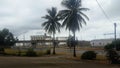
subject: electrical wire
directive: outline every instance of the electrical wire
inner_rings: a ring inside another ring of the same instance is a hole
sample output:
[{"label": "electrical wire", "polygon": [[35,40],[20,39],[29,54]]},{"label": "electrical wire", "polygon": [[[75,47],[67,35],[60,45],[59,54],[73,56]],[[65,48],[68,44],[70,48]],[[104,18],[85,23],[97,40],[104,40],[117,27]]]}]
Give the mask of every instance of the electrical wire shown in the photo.
[{"label": "electrical wire", "polygon": [[108,21],[112,22],[104,10],[98,1],[99,0],[96,0],[97,3],[103,13],[107,19]]}]

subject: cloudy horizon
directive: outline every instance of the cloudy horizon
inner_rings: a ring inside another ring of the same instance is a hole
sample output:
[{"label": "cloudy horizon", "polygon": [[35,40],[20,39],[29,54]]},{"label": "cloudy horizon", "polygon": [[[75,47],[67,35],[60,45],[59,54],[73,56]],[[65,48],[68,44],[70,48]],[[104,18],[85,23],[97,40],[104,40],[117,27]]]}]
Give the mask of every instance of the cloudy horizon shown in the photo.
[{"label": "cloudy horizon", "polygon": [[[14,35],[19,37],[19,39],[23,39],[24,34],[25,35],[25,39],[30,39],[30,36],[33,35],[44,35],[42,34],[46,33],[41,25],[45,20],[41,18],[43,16],[47,14],[46,9],[48,9],[52,7],[57,7],[58,10],[64,9],[65,8],[61,5],[61,1],[63,0],[0,0],[0,29],[7,28],[11,31]],[[88,11],[83,12],[88,16],[90,20],[88,22],[87,20],[87,25],[84,25],[82,29],[76,33],[76,37],[77,36],[79,40],[88,40],[97,39],[108,38],[112,38],[115,36],[111,35],[106,35],[106,36],[103,34],[113,33],[114,31],[114,23],[117,23],[117,37],[120,37],[120,17],[119,19],[120,13],[120,8],[119,6],[120,0],[98,0],[98,1],[102,7],[109,18],[110,19],[106,18],[106,17],[98,5],[96,1],[97,0],[82,0],[82,3],[83,7],[91,9]],[[61,32],[56,34],[58,36],[68,36],[69,34],[69,32],[64,29],[62,29]]]}]

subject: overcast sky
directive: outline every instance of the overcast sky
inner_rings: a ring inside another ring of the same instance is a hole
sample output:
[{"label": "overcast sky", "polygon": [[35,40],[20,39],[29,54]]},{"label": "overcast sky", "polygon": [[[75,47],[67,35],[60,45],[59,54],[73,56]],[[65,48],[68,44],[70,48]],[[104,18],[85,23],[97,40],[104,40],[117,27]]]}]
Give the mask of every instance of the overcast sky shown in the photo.
[{"label": "overcast sky", "polygon": [[[44,16],[46,13],[47,15],[46,10],[52,7],[57,7],[58,10],[64,9],[65,8],[61,5],[61,1],[63,0],[0,0],[0,29],[6,28],[10,29],[11,33],[12,31],[15,36],[18,36],[18,38],[23,39],[24,34],[25,35],[25,39],[30,39],[28,38],[32,35],[41,35],[45,33],[45,32],[42,26],[41,25],[45,20],[40,17]],[[87,25],[83,26],[84,27],[80,30],[82,31],[77,32],[77,35],[75,35],[79,38],[77,39],[84,40],[100,39],[105,38],[111,38],[114,36],[112,35],[108,35],[104,36],[104,34],[109,33],[113,33],[114,27],[113,23],[117,22],[117,33],[118,31],[117,37],[120,37],[120,16],[120,10],[119,3],[120,5],[120,0],[98,0],[98,1],[102,7],[109,18],[109,19],[105,17],[105,16],[100,8],[97,3],[96,0],[82,0],[82,6],[86,8],[89,8],[90,10],[86,12],[84,12],[89,18],[91,20],[87,21]],[[57,33],[57,36],[68,36],[68,31],[66,31],[63,29],[62,28],[61,33]]]}]

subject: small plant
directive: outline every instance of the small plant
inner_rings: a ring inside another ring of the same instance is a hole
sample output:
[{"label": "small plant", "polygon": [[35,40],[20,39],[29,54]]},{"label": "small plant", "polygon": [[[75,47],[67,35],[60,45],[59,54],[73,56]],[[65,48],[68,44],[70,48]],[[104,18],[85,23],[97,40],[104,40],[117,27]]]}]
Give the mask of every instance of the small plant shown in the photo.
[{"label": "small plant", "polygon": [[115,50],[111,49],[112,50],[107,50],[107,52],[106,56],[109,61],[109,63],[114,64],[120,64],[119,56]]},{"label": "small plant", "polygon": [[4,54],[4,48],[0,48],[0,54]]},{"label": "small plant", "polygon": [[49,49],[47,49],[46,52],[47,55],[50,55],[51,54],[51,50]]},{"label": "small plant", "polygon": [[27,56],[32,57],[37,56],[36,52],[31,48],[27,50],[26,55]]},{"label": "small plant", "polygon": [[85,59],[90,60],[96,59],[96,53],[93,51],[87,51],[83,53],[81,57],[81,59]]}]

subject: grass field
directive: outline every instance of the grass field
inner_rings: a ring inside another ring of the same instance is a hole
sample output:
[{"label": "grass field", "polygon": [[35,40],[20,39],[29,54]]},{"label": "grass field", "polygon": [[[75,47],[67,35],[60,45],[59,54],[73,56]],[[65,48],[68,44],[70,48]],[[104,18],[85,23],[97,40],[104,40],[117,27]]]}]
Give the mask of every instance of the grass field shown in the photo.
[{"label": "grass field", "polygon": [[[40,57],[27,57],[23,56],[25,57],[21,56],[23,57],[15,56],[0,56],[0,68],[68,68],[66,67],[73,68],[120,68],[120,66],[118,65],[112,65],[108,64],[108,62],[105,56],[103,55],[97,55],[97,56],[96,60],[86,60],[84,61],[80,59],[81,54],[79,53],[77,53],[77,57],[72,57],[73,52],[69,52],[68,54],[68,48],[56,48],[56,51],[57,55],[44,55]],[[10,49],[5,49],[5,52],[9,54],[17,54],[19,51],[18,50]],[[95,50],[97,49],[79,48],[77,50]],[[40,52],[40,54],[45,52],[46,51],[42,51],[38,50],[39,51],[35,51],[39,54]],[[27,51],[23,50],[20,52],[24,53]],[[51,51],[52,53],[52,50]]]}]

